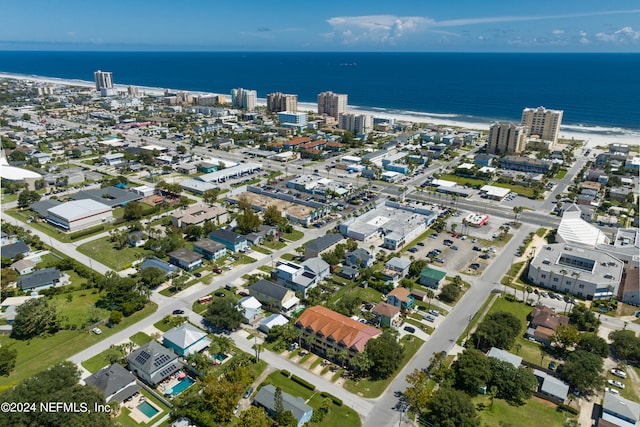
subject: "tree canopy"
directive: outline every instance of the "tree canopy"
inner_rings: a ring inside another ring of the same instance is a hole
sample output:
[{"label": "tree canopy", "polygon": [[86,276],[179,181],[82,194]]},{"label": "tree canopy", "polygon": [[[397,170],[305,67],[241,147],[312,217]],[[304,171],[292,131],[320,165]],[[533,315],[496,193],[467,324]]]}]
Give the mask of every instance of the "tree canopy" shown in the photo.
[{"label": "tree canopy", "polygon": [[399,344],[395,336],[388,331],[384,331],[378,338],[369,340],[365,348],[365,351],[372,365],[370,371],[372,377],[382,379],[387,378],[393,374],[400,364],[402,360],[404,352],[404,348]]},{"label": "tree canopy", "polygon": [[33,203],[39,201],[41,197],[39,193],[35,191],[25,190],[20,193],[18,197],[17,204],[18,208],[24,208],[29,207]]},{"label": "tree canopy", "polygon": [[594,332],[598,329],[600,322],[597,318],[594,312],[590,310],[585,306],[581,304],[576,304],[572,309],[569,315],[569,319],[571,324],[575,325],[580,331],[587,331]]},{"label": "tree canopy", "polygon": [[244,319],[243,313],[239,309],[239,305],[231,300],[224,298],[214,299],[209,305],[203,316],[207,321],[216,326],[223,329],[236,330],[240,325]]},{"label": "tree canopy", "polygon": [[503,399],[512,404],[521,405],[533,395],[533,391],[537,389],[538,383],[534,375],[529,369],[522,367],[516,368],[510,363],[492,357],[488,357],[492,376],[489,386],[491,387],[495,386],[497,390],[496,397]]},{"label": "tree canopy", "polygon": [[472,395],[477,393],[482,386],[488,386],[492,374],[489,361],[485,354],[480,351],[475,349],[467,348],[463,352],[452,366],[454,374],[455,387]]},{"label": "tree canopy", "polygon": [[515,315],[505,312],[496,312],[488,315],[480,324],[473,335],[473,341],[478,349],[482,351],[486,351],[493,347],[504,349],[509,349],[514,343],[522,328],[522,323]]},{"label": "tree canopy", "polygon": [[602,375],[603,364],[603,360],[599,355],[579,349],[571,353],[567,356],[563,371],[564,375],[569,383],[583,390],[598,389],[603,384],[604,378]]},{"label": "tree canopy", "polygon": [[125,205],[123,218],[126,220],[137,220],[143,217],[144,213],[144,208],[142,204],[138,202],[132,201]]},{"label": "tree canopy", "polygon": [[265,224],[272,226],[277,226],[283,219],[282,213],[276,205],[269,205],[263,213],[263,220]]},{"label": "tree canopy", "polygon": [[632,330],[620,330],[609,333],[609,338],[612,342],[612,348],[616,356],[621,359],[625,360],[628,362],[636,362],[640,361],[640,339]]},{"label": "tree canopy", "polygon": [[55,306],[47,302],[45,298],[35,298],[29,300],[17,308],[12,330],[11,337],[22,340],[26,340],[42,334],[58,332],[60,321],[57,310]]},{"label": "tree canopy", "polygon": [[446,387],[441,387],[427,404],[425,417],[426,421],[435,427],[475,427],[480,425],[480,419],[477,414],[473,404],[468,395],[461,391]]},{"label": "tree canopy", "polygon": [[608,343],[602,338],[593,333],[585,333],[581,335],[577,348],[585,351],[599,355],[601,357],[605,358],[609,357],[610,353]]}]

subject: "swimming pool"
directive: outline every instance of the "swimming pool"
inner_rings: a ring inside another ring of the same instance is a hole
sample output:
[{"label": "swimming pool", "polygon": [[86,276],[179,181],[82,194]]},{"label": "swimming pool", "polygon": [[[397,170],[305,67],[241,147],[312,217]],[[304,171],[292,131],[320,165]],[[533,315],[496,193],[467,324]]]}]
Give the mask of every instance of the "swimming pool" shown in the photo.
[{"label": "swimming pool", "polygon": [[141,412],[149,418],[151,418],[156,415],[159,411],[158,409],[157,409],[146,401],[145,401],[136,407],[141,411]]},{"label": "swimming pool", "polygon": [[170,397],[175,397],[177,396],[190,386],[196,382],[191,377],[186,377],[177,384],[171,389],[165,391],[165,394],[170,395],[172,396]]},{"label": "swimming pool", "polygon": [[219,361],[221,362],[225,360],[228,356],[226,354],[220,353],[216,353],[213,357],[214,359]]}]

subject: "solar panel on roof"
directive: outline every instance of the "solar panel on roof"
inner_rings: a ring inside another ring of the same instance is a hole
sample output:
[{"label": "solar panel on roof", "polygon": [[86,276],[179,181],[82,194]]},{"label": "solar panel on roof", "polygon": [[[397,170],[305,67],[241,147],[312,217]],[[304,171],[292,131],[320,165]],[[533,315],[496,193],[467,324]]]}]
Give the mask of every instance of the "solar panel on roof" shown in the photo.
[{"label": "solar panel on roof", "polygon": [[150,355],[149,353],[143,351],[135,359],[137,363],[141,364],[145,364],[148,359],[149,359]]}]

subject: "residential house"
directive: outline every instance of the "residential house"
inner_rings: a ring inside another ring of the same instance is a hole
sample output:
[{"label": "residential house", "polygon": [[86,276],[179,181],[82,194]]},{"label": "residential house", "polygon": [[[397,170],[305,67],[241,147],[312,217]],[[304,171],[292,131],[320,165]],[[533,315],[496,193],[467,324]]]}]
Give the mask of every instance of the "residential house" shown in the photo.
[{"label": "residential house", "polygon": [[[285,392],[281,392],[282,402],[283,411],[290,411],[297,422],[296,426],[299,427],[310,421],[313,414],[313,409],[305,403],[304,399],[298,397],[294,397]],[[259,407],[263,407],[271,416],[275,415],[276,409],[276,389],[274,385],[270,384],[262,387],[254,397],[253,404]]]},{"label": "residential house", "polygon": [[46,269],[37,270],[29,274],[20,276],[16,285],[24,291],[34,291],[49,288],[57,285],[61,283],[61,273],[56,267],[44,268]]},{"label": "residential house", "polygon": [[254,324],[262,315],[262,305],[255,297],[251,296],[241,298],[238,302],[239,306],[242,307],[246,323],[250,324]]},{"label": "residential house", "polygon": [[512,365],[516,368],[520,367],[522,363],[522,358],[507,351],[494,347],[492,347],[487,353],[487,357],[491,357],[495,358],[504,362],[510,363]]},{"label": "residential house", "polygon": [[205,332],[187,322],[179,326],[171,329],[163,335],[163,345],[173,351],[180,356],[186,356],[197,353],[207,348],[211,344],[211,340],[207,336]]},{"label": "residential house", "polygon": [[308,242],[305,246],[304,256],[308,259],[320,256],[324,252],[331,249],[336,244],[344,239],[342,235],[338,233],[329,233],[325,235],[317,238]]},{"label": "residential house", "polygon": [[350,357],[362,352],[369,340],[378,337],[383,331],[362,323],[322,306],[314,306],[306,309],[294,324],[302,333],[302,337],[312,351],[325,355],[329,347],[336,352],[346,351]]},{"label": "residential house", "polygon": [[539,383],[538,394],[546,399],[558,404],[563,404],[569,394],[569,385],[566,383],[543,371],[534,368],[533,373]]},{"label": "residential house", "polygon": [[32,273],[36,267],[36,263],[30,260],[25,259],[21,259],[21,260],[14,262],[11,266],[11,268],[15,270],[19,275],[23,275]]},{"label": "residential house", "polygon": [[414,300],[410,293],[408,289],[402,287],[398,287],[389,292],[386,296],[386,302],[391,305],[399,308],[403,311],[406,311],[412,308],[414,304]]},{"label": "residential house", "polygon": [[202,239],[193,243],[193,251],[203,256],[209,260],[217,260],[223,257],[227,254],[227,248],[222,244],[209,239]]},{"label": "residential house", "polygon": [[148,257],[139,265],[139,272],[146,268],[151,267],[155,267],[160,269],[165,272],[166,276],[170,276],[178,271],[177,267],[161,260],[155,257]]},{"label": "residential house", "polygon": [[[394,257],[385,263],[385,268],[382,273],[383,275],[387,276],[387,272],[394,275],[394,276],[399,275],[400,278],[404,278],[408,274],[411,261],[408,257]],[[394,273],[390,272],[396,272]]]},{"label": "residential house", "polygon": [[139,391],[141,387],[137,384],[135,376],[128,371],[118,363],[113,364],[104,368],[84,379],[85,384],[97,388],[105,397],[106,403],[115,402],[121,403]]},{"label": "residential house", "polygon": [[30,296],[9,297],[3,300],[0,304],[0,317],[6,320],[7,325],[0,325],[0,330],[10,332],[11,330],[11,326],[17,314],[17,308],[21,305],[30,300],[36,298],[42,298],[44,295],[28,295]]},{"label": "residential house", "polygon": [[189,250],[185,248],[180,248],[176,250],[168,253],[170,263],[179,267],[187,271],[190,271],[198,268],[202,266],[203,262],[202,260],[203,256],[193,251]]},{"label": "residential house", "polygon": [[144,233],[141,231],[133,231],[127,234],[127,242],[130,246],[135,247],[143,246],[146,242]]},{"label": "residential house", "polygon": [[640,404],[622,397],[620,395],[609,392],[605,392],[602,407],[602,414],[601,419],[620,427],[636,427],[640,418]]},{"label": "residential house", "polygon": [[444,282],[445,276],[446,278],[446,273],[442,271],[430,267],[426,267],[420,274],[419,283],[424,286],[437,290]]},{"label": "residential house", "polygon": [[341,277],[345,278],[349,280],[353,280],[359,276],[359,270],[356,268],[348,266],[343,266],[337,274]]},{"label": "residential house", "polygon": [[329,264],[319,257],[311,258],[306,260],[301,264],[305,270],[309,271],[315,274],[318,278],[318,280],[322,280],[327,277],[330,273],[330,268]]},{"label": "residential house", "polygon": [[302,294],[306,298],[308,290],[314,287],[318,284],[319,280],[318,276],[310,271],[306,270],[303,266],[289,261],[279,261],[276,267],[276,273],[275,271],[276,280],[282,285]]},{"label": "residential house", "polygon": [[15,243],[3,246],[0,249],[1,256],[7,258],[13,259],[19,255],[25,256],[29,255],[30,251],[31,251],[28,245],[21,241]]},{"label": "residential house", "polygon": [[375,260],[374,256],[370,252],[362,248],[358,248],[354,250],[345,254],[345,264],[354,267],[367,268],[372,266]]},{"label": "residential house", "polygon": [[399,326],[401,322],[400,317],[400,308],[384,302],[380,302],[373,307],[372,312],[376,317],[379,321],[380,326],[395,327]]},{"label": "residential house", "polygon": [[172,350],[161,345],[153,340],[130,353],[127,357],[128,364],[131,371],[139,378],[150,385],[154,386],[182,368],[182,364],[178,359],[178,355]]},{"label": "residential house", "polygon": [[281,310],[286,312],[295,308],[300,301],[296,296],[294,291],[288,289],[281,285],[262,279],[256,282],[247,288],[250,295],[254,297],[264,305],[270,309]]},{"label": "residential house", "polygon": [[248,247],[248,243],[246,237],[229,230],[218,229],[220,230],[215,230],[209,234],[209,238],[214,241],[223,244],[227,249],[232,252],[238,252],[246,250]]},{"label": "residential house", "polygon": [[276,326],[281,326],[286,325],[289,321],[287,318],[280,314],[274,313],[269,316],[261,321],[260,321],[258,326],[258,330],[266,334],[268,334],[271,329]]},{"label": "residential house", "polygon": [[544,344],[549,345],[551,344],[551,340],[558,326],[569,324],[569,318],[566,316],[558,314],[548,307],[541,305],[537,305],[532,311],[530,315],[530,321],[529,326],[526,332],[526,336]]}]

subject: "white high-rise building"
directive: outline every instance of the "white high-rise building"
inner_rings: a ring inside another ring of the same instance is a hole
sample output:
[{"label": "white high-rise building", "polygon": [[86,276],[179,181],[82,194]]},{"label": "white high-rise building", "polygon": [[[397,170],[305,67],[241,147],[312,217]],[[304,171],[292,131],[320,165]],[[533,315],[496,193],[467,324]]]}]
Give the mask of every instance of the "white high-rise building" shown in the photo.
[{"label": "white high-rise building", "polygon": [[257,91],[253,90],[248,90],[241,88],[236,89],[232,89],[231,93],[232,103],[234,107],[250,110],[255,110],[257,103]]},{"label": "white high-rise building", "polygon": [[297,106],[298,96],[293,94],[284,94],[280,92],[275,92],[267,95],[267,110],[270,112],[297,112]]},{"label": "white high-rise building", "polygon": [[355,135],[363,135],[367,134],[372,131],[373,127],[373,120],[372,116],[363,114],[345,113],[340,113],[338,121],[338,127],[351,132]]},{"label": "white high-rise building", "polygon": [[94,78],[97,92],[103,89],[112,89],[113,87],[112,72],[103,72],[100,70],[94,72]]},{"label": "white high-rise building", "polygon": [[541,106],[536,108],[525,108],[522,113],[522,120],[521,124],[527,128],[528,132],[527,136],[537,136],[544,141],[549,141],[553,144],[557,143],[559,133],[563,114],[563,110],[550,110]]},{"label": "white high-rise building", "polygon": [[338,120],[340,113],[345,113],[347,109],[348,95],[344,94],[336,94],[330,91],[322,92],[323,93],[318,94],[318,114],[320,115],[324,114],[328,115]]},{"label": "white high-rise building", "polygon": [[519,154],[525,147],[525,141],[527,129],[523,126],[519,126],[513,123],[496,123],[490,127],[488,139],[487,153],[503,155],[504,154]]}]

